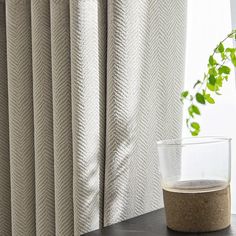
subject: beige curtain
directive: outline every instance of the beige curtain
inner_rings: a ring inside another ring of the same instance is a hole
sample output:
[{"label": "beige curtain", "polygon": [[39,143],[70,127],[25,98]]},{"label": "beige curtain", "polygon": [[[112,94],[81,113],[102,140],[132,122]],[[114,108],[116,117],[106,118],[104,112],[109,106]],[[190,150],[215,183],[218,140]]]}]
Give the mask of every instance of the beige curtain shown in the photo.
[{"label": "beige curtain", "polygon": [[178,97],[183,85],[185,36],[186,0],[108,0],[0,0],[0,236],[53,236],[77,236],[104,226],[157,209],[162,206],[162,198],[155,143],[157,139],[179,136],[181,132],[181,108]]}]

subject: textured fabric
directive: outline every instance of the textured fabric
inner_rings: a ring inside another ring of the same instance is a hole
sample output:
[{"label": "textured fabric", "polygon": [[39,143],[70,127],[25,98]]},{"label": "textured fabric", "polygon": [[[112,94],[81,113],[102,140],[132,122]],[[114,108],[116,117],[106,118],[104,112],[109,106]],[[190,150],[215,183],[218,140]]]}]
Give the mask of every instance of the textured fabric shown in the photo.
[{"label": "textured fabric", "polygon": [[159,139],[179,136],[181,132],[181,107],[178,97],[183,85],[185,32],[186,0],[115,0],[111,1],[97,0],[6,0],[0,0],[0,192],[0,236],[7,236],[71,236],[80,234],[162,207],[162,200],[155,142]]},{"label": "textured fabric", "polygon": [[36,218],[36,229],[37,235],[54,235],[55,231],[55,226],[54,222],[55,218],[54,213],[55,209],[54,205],[54,180],[53,141],[53,118],[52,95],[51,61],[50,13],[49,2],[47,1],[32,0],[31,2],[32,22],[32,48],[33,70],[33,89],[34,111],[34,120],[35,166],[35,176]]},{"label": "textured fabric", "polygon": [[108,2],[108,60],[107,87],[107,129],[105,183],[105,225],[114,223],[158,208],[162,206],[162,198],[157,159],[156,140],[176,137],[181,135],[181,106],[179,100],[179,95],[182,89],[184,73],[184,62],[186,2],[166,0],[162,1],[150,0],[128,1],[115,0]]},{"label": "textured fabric", "polygon": [[59,1],[51,1],[51,26],[52,58],[52,70],[53,92],[53,116],[54,120],[53,124],[54,130],[54,153],[55,199],[55,213],[56,235],[73,235],[74,228],[73,211],[73,168],[72,145],[71,107],[71,92],[70,59],[70,31],[69,4],[68,0],[61,0]]},{"label": "textured fabric", "polygon": [[6,37],[5,4],[0,1],[0,235],[11,235],[11,212],[10,189],[10,170],[9,147],[9,135],[8,106],[8,100],[7,77],[7,70],[6,47]]},{"label": "textured fabric", "polygon": [[71,0],[71,57],[72,79],[72,111],[73,133],[74,179],[74,205],[75,227],[75,233],[77,236],[81,232],[85,232],[102,226],[103,218],[103,189],[104,167],[105,145],[105,108],[106,60],[106,2],[102,0],[98,1],[91,0],[83,1]]},{"label": "textured fabric", "polygon": [[7,40],[7,54],[8,74],[9,110],[10,152],[11,184],[11,200],[12,226],[12,235],[35,235],[35,191],[34,158],[34,139],[33,104],[33,92],[32,69],[31,32],[30,0],[21,1],[9,0],[6,3],[6,12],[7,18],[6,22]]}]

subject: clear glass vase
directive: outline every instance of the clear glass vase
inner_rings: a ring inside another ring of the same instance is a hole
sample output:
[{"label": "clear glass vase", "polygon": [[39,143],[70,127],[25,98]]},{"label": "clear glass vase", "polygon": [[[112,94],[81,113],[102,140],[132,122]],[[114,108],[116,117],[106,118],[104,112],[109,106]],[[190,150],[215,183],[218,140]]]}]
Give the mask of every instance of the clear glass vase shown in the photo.
[{"label": "clear glass vase", "polygon": [[158,154],[161,177],[166,215],[167,225],[171,229],[184,232],[206,232],[219,230],[230,226],[230,187],[231,165],[231,139],[218,137],[204,137],[200,138],[195,138],[176,139],[166,140],[162,140],[157,143],[158,149]]}]

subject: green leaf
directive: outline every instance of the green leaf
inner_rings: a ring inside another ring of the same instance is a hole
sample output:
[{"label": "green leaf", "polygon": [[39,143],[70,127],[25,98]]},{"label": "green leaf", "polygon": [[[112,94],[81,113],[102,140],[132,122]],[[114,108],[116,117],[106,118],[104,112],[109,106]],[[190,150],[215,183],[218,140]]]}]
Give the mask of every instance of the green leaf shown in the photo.
[{"label": "green leaf", "polygon": [[222,83],[223,79],[220,75],[216,80],[216,83],[218,87],[222,87]]},{"label": "green leaf", "polygon": [[198,136],[198,135],[200,131],[198,130],[193,130],[195,131],[191,131],[191,135],[194,136]]},{"label": "green leaf", "polygon": [[214,86],[216,82],[216,80],[215,76],[211,75],[210,75],[209,79],[208,79],[210,84]]},{"label": "green leaf", "polygon": [[207,87],[209,90],[214,92],[215,90],[215,86],[214,86],[209,83],[207,83]]},{"label": "green leaf", "polygon": [[221,94],[222,96],[222,94],[216,91],[215,93],[220,96]]},{"label": "green leaf", "polygon": [[205,99],[208,103],[213,104],[215,103],[214,99],[209,95],[211,94],[206,94],[205,97]]},{"label": "green leaf", "polygon": [[203,95],[199,93],[196,94],[196,99],[199,103],[204,104],[205,104],[205,99]]},{"label": "green leaf", "polygon": [[235,48],[226,48],[225,52],[227,52],[234,53],[236,50]]},{"label": "green leaf", "polygon": [[235,67],[236,67],[236,57],[235,53],[231,53],[230,56],[232,62]]},{"label": "green leaf", "polygon": [[186,98],[188,96],[189,92],[187,91],[183,91],[181,94],[182,99],[183,98]]},{"label": "green leaf", "polygon": [[219,73],[220,74],[230,74],[230,68],[227,66],[223,65],[218,69]]},{"label": "green leaf", "polygon": [[227,55],[223,52],[222,51],[221,56],[222,60],[225,60],[227,57]]},{"label": "green leaf", "polygon": [[191,125],[192,129],[193,127],[194,129],[199,131],[200,129],[200,125],[196,122],[192,122]]},{"label": "green leaf", "polygon": [[192,109],[192,107],[191,105],[188,109],[188,112],[191,117],[194,118],[193,112],[194,113]]},{"label": "green leaf", "polygon": [[218,47],[218,51],[221,53],[224,52],[224,47],[222,43],[223,42],[221,42]]},{"label": "green leaf", "polygon": [[218,73],[215,67],[213,67],[209,69],[208,72],[210,75],[217,76]]},{"label": "green leaf", "polygon": [[199,80],[194,84],[193,88],[195,88],[197,85],[203,83]]},{"label": "green leaf", "polygon": [[209,64],[212,66],[216,65],[216,61],[213,56],[212,54],[209,58]]},{"label": "green leaf", "polygon": [[207,100],[207,102],[211,104],[215,104],[215,100],[211,97],[209,97],[205,100]]},{"label": "green leaf", "polygon": [[192,112],[198,115],[200,115],[201,114],[199,108],[197,106],[193,105],[192,106]]},{"label": "green leaf", "polygon": [[214,60],[212,54],[209,58],[209,64],[213,66],[214,64]]}]

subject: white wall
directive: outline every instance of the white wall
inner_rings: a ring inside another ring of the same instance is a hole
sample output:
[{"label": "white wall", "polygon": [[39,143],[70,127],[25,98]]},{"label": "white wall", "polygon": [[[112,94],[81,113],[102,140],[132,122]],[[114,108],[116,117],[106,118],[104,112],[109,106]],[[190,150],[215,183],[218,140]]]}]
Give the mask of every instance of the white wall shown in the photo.
[{"label": "white wall", "polygon": [[[209,56],[219,41],[221,41],[231,30],[231,19],[230,0],[188,0],[188,12],[187,35],[187,47],[185,81],[185,87],[188,91],[192,87],[195,81],[202,77],[207,68],[207,64]],[[205,109],[201,107],[202,115],[199,121],[202,129],[201,136],[227,136],[233,138],[232,157],[232,209],[235,214],[236,212],[236,98],[235,79],[233,74],[222,91],[223,95],[216,98],[216,104],[207,106]],[[190,135],[183,120],[183,137],[190,136]],[[231,5],[235,7],[236,7],[236,3]],[[231,0],[235,3],[236,0]]]}]

